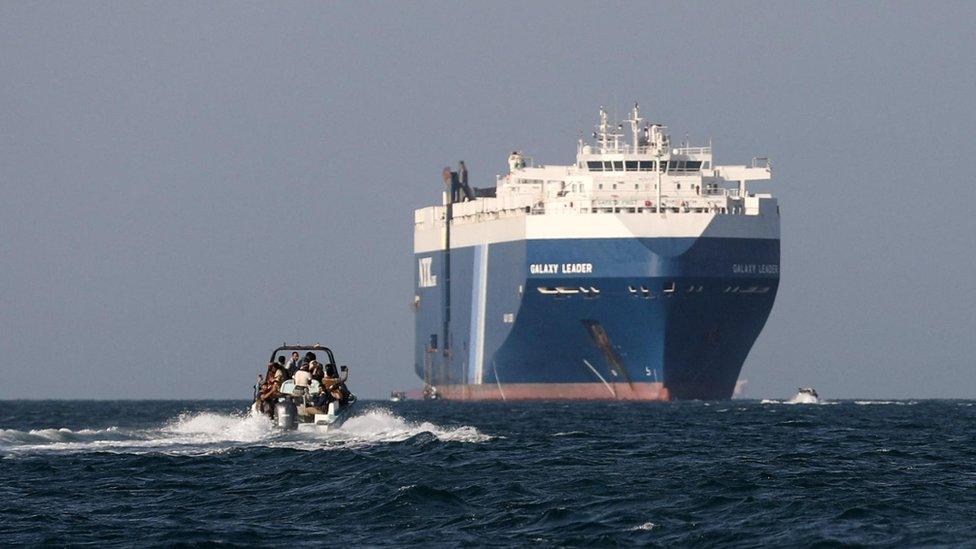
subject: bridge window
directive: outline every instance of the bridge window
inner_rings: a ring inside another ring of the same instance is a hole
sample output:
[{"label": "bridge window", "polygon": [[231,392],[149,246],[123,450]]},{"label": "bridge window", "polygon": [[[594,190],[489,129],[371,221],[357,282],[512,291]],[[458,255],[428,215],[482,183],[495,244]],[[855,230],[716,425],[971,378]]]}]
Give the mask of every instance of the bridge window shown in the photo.
[{"label": "bridge window", "polygon": [[603,171],[603,163],[600,161],[588,161],[587,166],[590,171]]},{"label": "bridge window", "polygon": [[638,161],[626,161],[625,164],[626,171],[637,171],[638,169]]},{"label": "bridge window", "polygon": [[613,164],[613,170],[616,171],[624,171],[623,165],[623,161],[614,161]]},{"label": "bridge window", "polygon": [[698,171],[702,168],[703,161],[681,160],[673,160],[668,162],[662,162],[662,168],[666,168],[667,171],[682,172],[689,172]]}]

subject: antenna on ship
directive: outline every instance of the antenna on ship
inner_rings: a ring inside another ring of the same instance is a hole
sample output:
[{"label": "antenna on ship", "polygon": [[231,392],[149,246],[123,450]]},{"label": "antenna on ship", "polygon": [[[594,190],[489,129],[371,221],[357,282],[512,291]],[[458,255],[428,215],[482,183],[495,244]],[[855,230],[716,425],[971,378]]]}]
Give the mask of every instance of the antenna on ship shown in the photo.
[{"label": "antenna on ship", "polygon": [[609,127],[608,118],[605,108],[601,104],[599,111],[599,120],[598,131],[593,133],[601,153],[606,152],[608,140]]},{"label": "antenna on ship", "polygon": [[[619,150],[619,139],[622,134],[612,128],[612,124],[609,121],[605,107],[601,106],[599,111],[600,115],[600,121],[597,132],[594,132],[594,137],[597,141],[601,153],[605,153]],[[611,139],[613,142],[613,148],[611,149],[610,145]]]},{"label": "antenna on ship", "polygon": [[631,118],[626,121],[630,123],[633,137],[634,154],[638,154],[641,143],[640,132],[640,124],[643,119],[640,116],[640,111],[639,104],[635,102],[634,107],[631,113]]}]

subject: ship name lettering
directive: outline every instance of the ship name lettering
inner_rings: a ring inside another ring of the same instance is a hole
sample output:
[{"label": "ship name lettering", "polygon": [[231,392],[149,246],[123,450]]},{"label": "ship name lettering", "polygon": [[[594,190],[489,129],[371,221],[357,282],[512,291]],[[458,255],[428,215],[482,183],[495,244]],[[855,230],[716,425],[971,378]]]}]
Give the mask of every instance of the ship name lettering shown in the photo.
[{"label": "ship name lettering", "polygon": [[585,274],[592,273],[592,263],[567,263],[562,265],[562,269],[561,272],[565,274]]},{"label": "ship name lettering", "polygon": [[530,274],[554,274],[558,272],[558,264],[530,264]]},{"label": "ship name lettering", "polygon": [[779,264],[732,264],[732,272],[736,274],[779,274]]},{"label": "ship name lettering", "polygon": [[565,263],[561,264],[555,263],[544,263],[542,264],[530,264],[529,269],[530,274],[588,274],[593,272],[593,267],[592,263]]}]

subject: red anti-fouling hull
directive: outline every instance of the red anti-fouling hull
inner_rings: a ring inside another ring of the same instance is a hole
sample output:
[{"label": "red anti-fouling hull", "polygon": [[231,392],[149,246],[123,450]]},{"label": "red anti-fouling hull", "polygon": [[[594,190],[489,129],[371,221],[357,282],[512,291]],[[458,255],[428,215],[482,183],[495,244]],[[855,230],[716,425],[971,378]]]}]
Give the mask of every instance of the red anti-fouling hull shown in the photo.
[{"label": "red anti-fouling hull", "polygon": [[462,385],[443,385],[437,387],[438,397],[450,400],[480,401],[571,400],[590,400],[665,401],[670,400],[669,391],[660,383],[637,382],[633,383],[533,383]]}]

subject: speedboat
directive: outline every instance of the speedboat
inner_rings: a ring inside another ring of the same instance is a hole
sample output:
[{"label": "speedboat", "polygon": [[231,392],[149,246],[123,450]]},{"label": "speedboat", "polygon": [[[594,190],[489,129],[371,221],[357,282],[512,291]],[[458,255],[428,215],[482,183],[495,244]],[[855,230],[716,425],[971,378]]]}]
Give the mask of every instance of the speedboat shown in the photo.
[{"label": "speedboat", "polygon": [[820,403],[820,397],[814,388],[798,388],[797,394],[793,396],[789,403],[798,404],[816,404]]},{"label": "speedboat", "polygon": [[269,363],[278,364],[279,353],[295,351],[310,353],[323,353],[329,362],[321,362],[325,372],[335,372],[337,377],[325,377],[320,380],[297,375],[290,379],[285,373],[276,393],[265,399],[260,399],[262,385],[260,375],[258,385],[255,386],[254,401],[251,408],[254,413],[263,413],[271,417],[275,427],[282,430],[315,430],[319,431],[337,428],[344,422],[357,399],[345,386],[349,375],[348,367],[344,365],[337,368],[333,352],[327,347],[315,343],[315,345],[283,345],[274,350]]},{"label": "speedboat", "polygon": [[406,400],[406,396],[405,392],[399,391],[391,391],[390,402],[400,402]]}]

